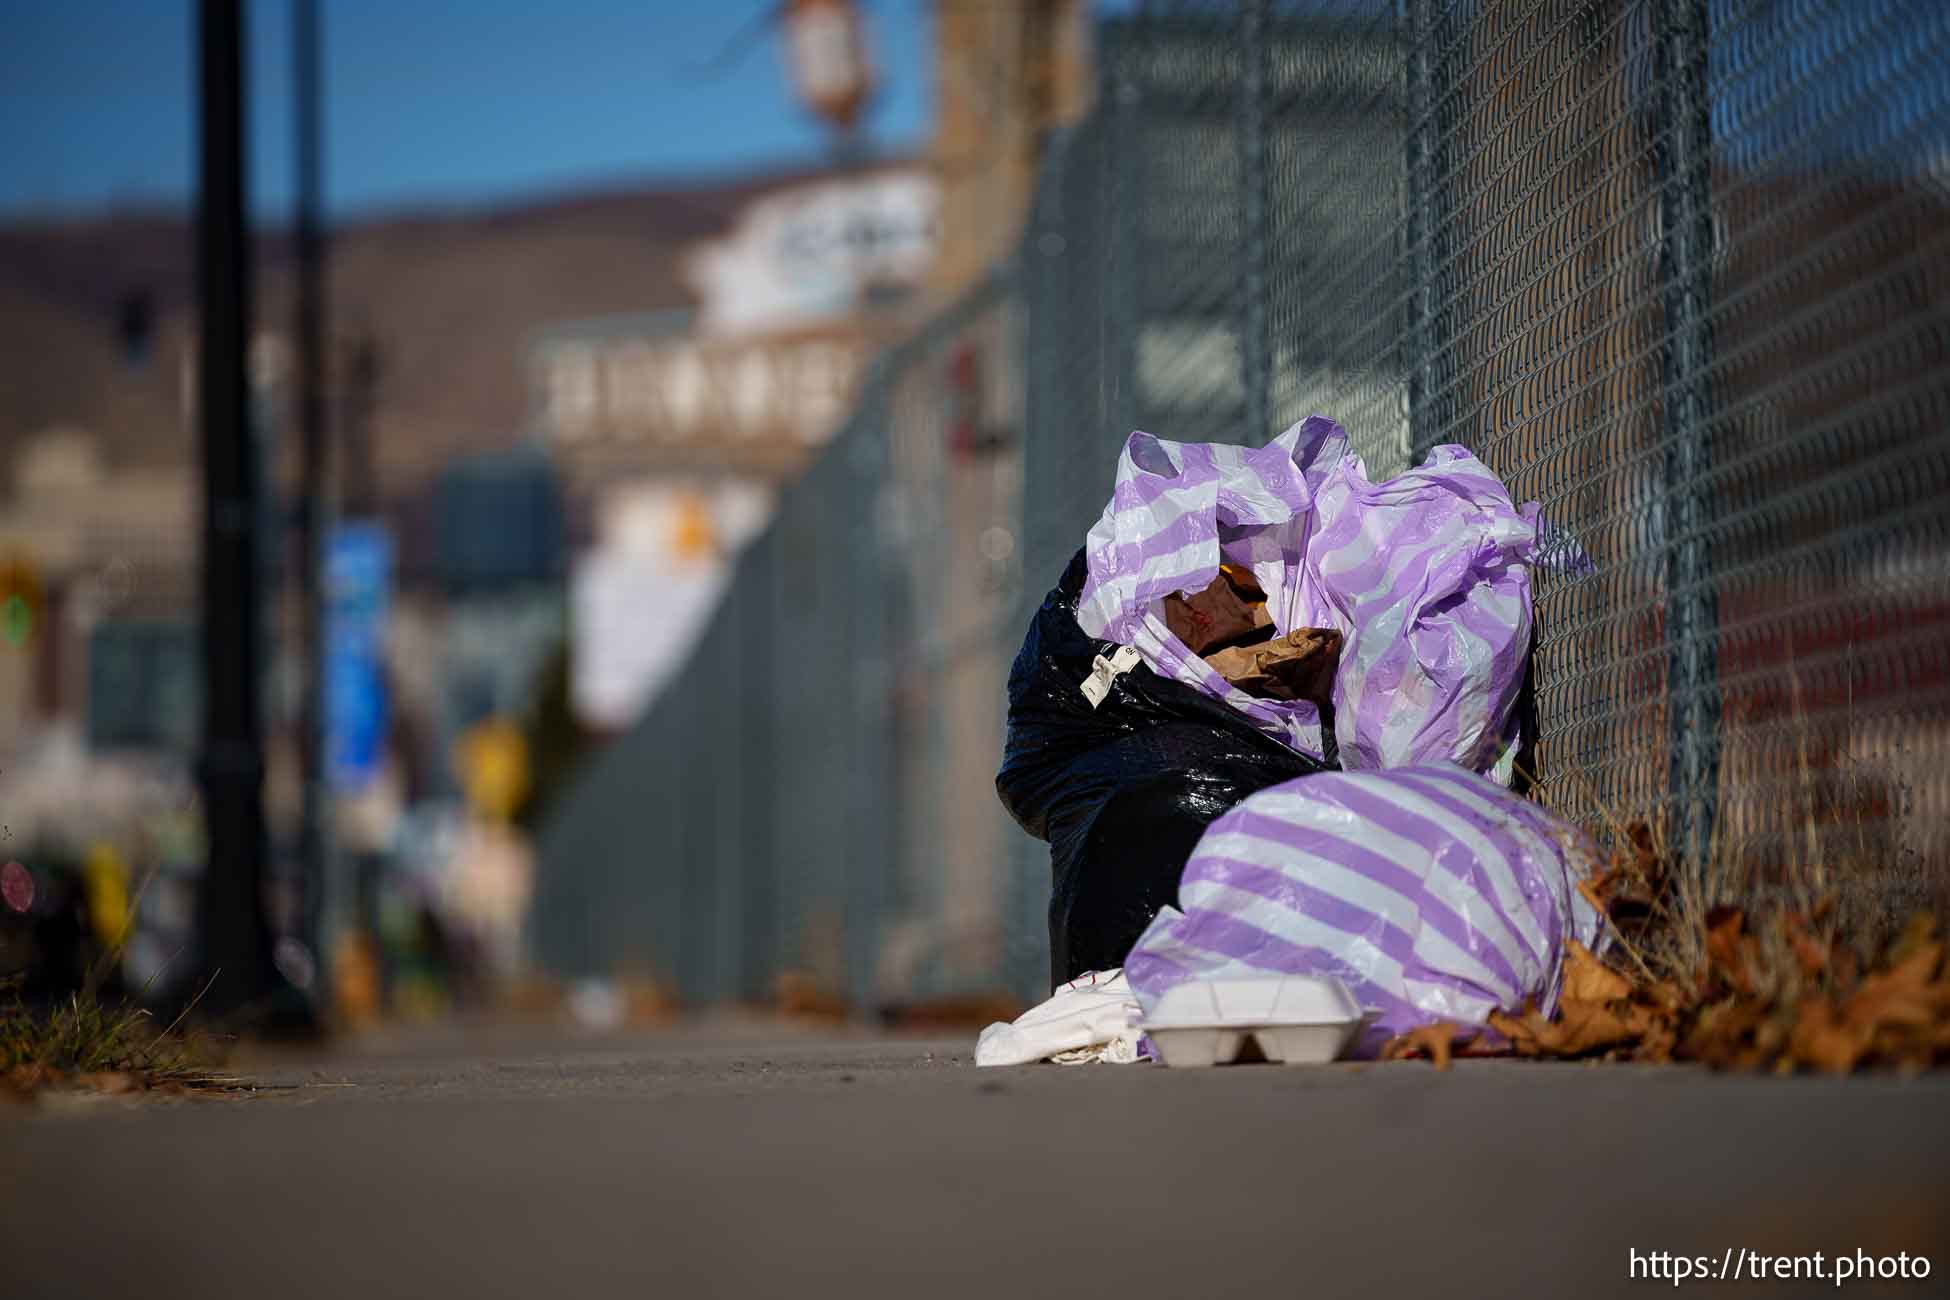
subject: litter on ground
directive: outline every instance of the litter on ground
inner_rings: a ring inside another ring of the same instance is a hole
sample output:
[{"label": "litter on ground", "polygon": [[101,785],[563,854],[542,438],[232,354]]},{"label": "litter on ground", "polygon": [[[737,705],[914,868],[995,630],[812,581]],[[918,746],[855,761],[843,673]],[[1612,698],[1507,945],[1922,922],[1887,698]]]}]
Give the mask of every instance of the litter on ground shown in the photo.
[{"label": "litter on ground", "polygon": [[[1051,845],[1051,1001],[982,1034],[980,1064],[1018,1063],[1080,1052],[1135,1059],[1139,1029],[1166,1064],[1229,1061],[1253,1041],[1267,1059],[1310,1060],[1376,1052],[1390,1037],[1434,1025],[1486,1027],[1499,1012],[1555,1005],[1567,944],[1598,946],[1599,914],[1576,888],[1597,862],[1589,841],[1510,789],[1526,734],[1518,704],[1533,645],[1531,575],[1539,559],[1539,518],[1463,447],[1436,447],[1419,468],[1374,484],[1339,424],[1315,415],[1259,449],[1130,435],[1109,504],[1030,626],[1009,678],[1009,732],[997,793],[1019,824]],[[1240,1008],[1269,997],[1257,1020]]]}]

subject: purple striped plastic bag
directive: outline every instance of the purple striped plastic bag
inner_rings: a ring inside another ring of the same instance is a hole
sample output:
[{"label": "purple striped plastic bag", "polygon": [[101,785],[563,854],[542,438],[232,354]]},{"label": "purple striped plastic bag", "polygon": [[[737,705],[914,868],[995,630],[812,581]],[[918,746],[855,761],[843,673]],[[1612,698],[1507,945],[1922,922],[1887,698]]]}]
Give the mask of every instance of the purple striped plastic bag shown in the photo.
[{"label": "purple striped plastic bag", "polygon": [[1357,457],[1344,457],[1316,498],[1320,524],[1311,536],[1306,562],[1348,636],[1333,694],[1341,761],[1347,770],[1383,768],[1445,758],[1477,772],[1499,767],[1505,785],[1517,745],[1515,710],[1532,629],[1531,567],[1537,556],[1537,505],[1518,507],[1493,473],[1461,446],[1433,448],[1423,465],[1381,484],[1369,483]]},{"label": "purple striped plastic bag", "polygon": [[1253,449],[1222,443],[1175,443],[1140,432],[1132,432],[1120,457],[1112,499],[1085,541],[1088,572],[1076,617],[1085,634],[1133,646],[1152,670],[1214,696],[1292,748],[1318,759],[1323,755],[1320,712],[1311,702],[1256,699],[1235,687],[1174,635],[1165,624],[1161,603],[1170,593],[1199,591],[1217,577],[1222,561],[1249,567],[1264,590],[1279,633],[1291,626],[1336,626],[1334,611],[1308,571],[1304,555],[1315,521],[1316,495],[1348,453],[1346,435],[1337,423],[1316,417],[1294,426],[1265,447]]},{"label": "purple striped plastic bag", "polygon": [[1369,1055],[1390,1036],[1438,1020],[1482,1026],[1493,1009],[1517,1009],[1529,998],[1549,1015],[1557,1000],[1565,938],[1595,947],[1601,920],[1575,886],[1598,860],[1586,837],[1482,776],[1441,763],[1381,772],[1317,774],[1262,790],[1216,820],[1201,838],[1180,880],[1180,909],[1163,909],[1125,961],[1125,974],[1147,1016],[1165,989],[1183,981],[1274,974],[1337,975],[1373,1017],[1358,1049]]},{"label": "purple striped plastic bag", "polygon": [[1515,704],[1531,627],[1529,569],[1536,556],[1536,506],[1517,507],[1494,475],[1462,447],[1437,447],[1422,466],[1380,485],[1369,482],[1340,425],[1314,415],[1258,450],[1217,443],[1176,443],[1133,432],[1121,454],[1112,499],[1085,541],[1089,572],[1077,618],[1086,634],[1133,646],[1153,670],[1216,697],[1295,750],[1322,757],[1321,719],[1313,704],[1256,699],[1230,684],[1167,629],[1160,602],[1169,594],[1203,589],[1225,561],[1250,567],[1268,596],[1268,609],[1280,634],[1295,626],[1336,628],[1346,639],[1334,696],[1340,763],[1351,770],[1445,759],[1507,778],[1516,743]]}]

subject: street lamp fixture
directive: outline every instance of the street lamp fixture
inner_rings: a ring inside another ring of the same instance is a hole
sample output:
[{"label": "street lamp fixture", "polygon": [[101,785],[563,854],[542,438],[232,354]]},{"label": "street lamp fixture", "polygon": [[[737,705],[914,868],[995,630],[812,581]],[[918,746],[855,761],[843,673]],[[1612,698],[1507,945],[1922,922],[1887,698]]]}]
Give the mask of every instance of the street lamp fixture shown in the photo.
[{"label": "street lamp fixture", "polygon": [[787,62],[799,97],[816,114],[845,135],[851,135],[875,86],[862,19],[854,0],[785,0],[781,16],[785,38]]}]

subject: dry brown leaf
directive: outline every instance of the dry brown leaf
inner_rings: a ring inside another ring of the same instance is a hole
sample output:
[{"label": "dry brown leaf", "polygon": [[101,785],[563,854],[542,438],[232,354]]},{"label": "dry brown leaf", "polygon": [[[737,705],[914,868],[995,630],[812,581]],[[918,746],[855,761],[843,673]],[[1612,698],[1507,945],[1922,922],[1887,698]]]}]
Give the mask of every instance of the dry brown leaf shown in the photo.
[{"label": "dry brown leaf", "polygon": [[1511,1049],[1523,1057],[1540,1055],[1539,1029],[1548,1026],[1548,1021],[1527,1003],[1522,1012],[1515,1014],[1493,1011],[1488,1018],[1491,1028],[1508,1040]]},{"label": "dry brown leaf", "polygon": [[1643,821],[1635,821],[1626,827],[1626,835],[1633,848],[1633,866],[1643,876],[1650,879],[1659,874],[1661,867],[1650,825]]},{"label": "dry brown leaf", "polygon": [[1911,916],[1904,930],[1890,949],[1890,963],[1892,967],[1904,965],[1920,951],[1933,950],[1941,957],[1942,945],[1934,942],[1937,928],[1936,918],[1927,912],[1917,912]]},{"label": "dry brown leaf", "polygon": [[1682,1055],[1721,1068],[1732,1067],[1741,1059],[1753,1032],[1764,1018],[1765,1011],[1753,1002],[1728,999],[1700,1008],[1683,1040]]},{"label": "dry brown leaf", "polygon": [[65,1076],[61,1072],[40,1064],[21,1064],[10,1069],[0,1080],[8,1090],[25,1094],[60,1083]]},{"label": "dry brown leaf", "polygon": [[820,1020],[844,1021],[849,1016],[849,1008],[844,999],[824,986],[811,973],[789,970],[780,973],[774,982],[776,1007],[781,1014],[790,1017]]},{"label": "dry brown leaf", "polygon": [[1630,997],[1631,986],[1628,980],[1605,966],[1581,943],[1574,939],[1569,942],[1565,960],[1563,996],[1566,1002],[1608,1002]]},{"label": "dry brown leaf", "polygon": [[1753,959],[1758,947],[1752,936],[1745,933],[1745,915],[1740,909],[1721,908],[1709,913],[1707,920],[1706,950],[1710,967],[1718,969],[1733,987],[1744,993],[1754,992]]},{"label": "dry brown leaf", "polygon": [[1842,945],[1834,951],[1831,964],[1830,977],[1843,987],[1853,984],[1860,974],[1860,964],[1856,954],[1852,948]]},{"label": "dry brown leaf", "polygon": [[1593,908],[1602,916],[1607,910],[1607,905],[1600,887],[1600,877],[1588,877],[1578,882],[1577,890]]},{"label": "dry brown leaf", "polygon": [[1832,942],[1818,938],[1810,933],[1808,920],[1797,913],[1785,917],[1784,927],[1790,947],[1805,979],[1817,979],[1829,966],[1833,955]]},{"label": "dry brown leaf", "polygon": [[1852,1071],[1868,1047],[1871,1035],[1867,1030],[1846,1024],[1837,1017],[1832,1003],[1825,996],[1813,995],[1804,1000],[1789,1042],[1789,1054],[1795,1062],[1837,1074],[1846,1074]]},{"label": "dry brown leaf", "polygon": [[1677,1015],[1689,1002],[1683,989],[1674,981],[1664,980],[1642,986],[1638,991],[1642,1000],[1666,1016]]},{"label": "dry brown leaf", "polygon": [[1677,1032],[1669,1020],[1662,1018],[1651,1024],[1642,1037],[1635,1055],[1640,1060],[1650,1063],[1664,1064],[1672,1061],[1678,1038]]},{"label": "dry brown leaf", "polygon": [[1586,900],[1601,914],[1608,913],[1612,898],[1622,874],[1618,867],[1594,872],[1579,882],[1577,888]]},{"label": "dry brown leaf", "polygon": [[1755,1065],[1762,1064],[1778,1057],[1788,1050],[1794,1025],[1782,1015],[1771,1015],[1762,1018],[1752,1034],[1751,1050],[1755,1055]]},{"label": "dry brown leaf", "polygon": [[1845,1005],[1841,1017],[1852,1027],[1871,1034],[1882,1026],[1898,1026],[1921,1029],[1934,1024],[1950,1010],[1950,987],[1933,981],[1932,977],[1941,959],[1941,945],[1926,944],[1893,969],[1866,977]]},{"label": "dry brown leaf", "polygon": [[1817,978],[1828,966],[1831,959],[1831,950],[1828,944],[1820,942],[1805,934],[1790,932],[1789,941],[1804,976],[1810,979]]},{"label": "dry brown leaf", "polygon": [[1445,1021],[1416,1028],[1392,1038],[1384,1047],[1381,1054],[1383,1060],[1410,1059],[1426,1055],[1437,1071],[1449,1070],[1453,1050],[1457,1039],[1464,1031],[1456,1024]]},{"label": "dry brown leaf", "polygon": [[1583,1002],[1568,1002],[1560,1008],[1560,1020],[1548,1023],[1539,1035],[1540,1046],[1555,1055],[1579,1056],[1636,1040],[1649,1025],[1649,1018],[1642,1016],[1638,1007],[1619,1011],[1601,1003]]},{"label": "dry brown leaf", "polygon": [[1458,1059],[1508,1057],[1511,1053],[1510,1046],[1496,1035],[1488,1032],[1479,1032],[1472,1037],[1460,1040],[1454,1045],[1453,1056]]},{"label": "dry brown leaf", "polygon": [[[1653,1009],[1632,1005],[1617,1006],[1600,1002],[1567,1000],[1560,1005],[1558,1020],[1547,1019],[1528,1004],[1520,1015],[1498,1012],[1490,1015],[1490,1026],[1505,1036],[1519,1056],[1577,1057],[1632,1044],[1661,1031],[1665,1021]],[[1662,1050],[1670,1053],[1669,1042]]]}]

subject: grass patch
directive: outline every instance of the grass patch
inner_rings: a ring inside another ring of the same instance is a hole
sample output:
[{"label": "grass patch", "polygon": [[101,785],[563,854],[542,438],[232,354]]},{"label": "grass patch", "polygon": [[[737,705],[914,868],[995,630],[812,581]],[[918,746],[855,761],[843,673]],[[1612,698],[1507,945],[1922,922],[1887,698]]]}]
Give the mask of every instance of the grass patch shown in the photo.
[{"label": "grass patch", "polygon": [[128,1003],[108,1004],[90,987],[46,1008],[29,1006],[19,998],[17,987],[0,986],[0,1093],[24,1096],[52,1088],[82,1088],[105,1092],[220,1090],[234,1087],[236,1080],[215,1070],[215,1054],[204,1039],[181,1032],[185,1013],[160,1030],[147,1010]]},{"label": "grass patch", "polygon": [[51,1089],[87,1089],[106,1093],[220,1091],[236,1088],[238,1080],[217,1070],[218,1057],[207,1037],[185,1031],[184,1025],[210,986],[206,985],[170,1023],[158,1028],[150,1012],[131,999],[104,1000],[99,991],[106,975],[120,961],[140,903],[156,874],[151,870],[128,902],[119,940],[88,971],[81,990],[49,1005],[30,1005],[20,995],[20,977],[0,978],[0,1099],[28,1097]]}]

